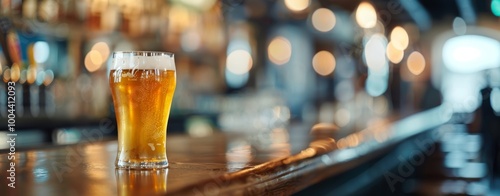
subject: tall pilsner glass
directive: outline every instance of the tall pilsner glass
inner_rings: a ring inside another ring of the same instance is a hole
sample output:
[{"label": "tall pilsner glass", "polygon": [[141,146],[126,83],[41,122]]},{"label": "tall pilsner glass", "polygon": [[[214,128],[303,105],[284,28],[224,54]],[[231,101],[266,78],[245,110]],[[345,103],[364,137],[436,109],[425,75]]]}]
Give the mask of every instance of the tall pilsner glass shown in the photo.
[{"label": "tall pilsner glass", "polygon": [[166,151],[166,144],[167,126],[172,100],[176,85],[176,77],[174,57],[172,53],[163,52],[134,51],[130,52],[113,52],[111,68],[109,77],[109,81],[113,99],[118,129],[118,152],[115,164],[117,168],[136,169],[145,169],[164,168],[168,167],[168,163]]}]

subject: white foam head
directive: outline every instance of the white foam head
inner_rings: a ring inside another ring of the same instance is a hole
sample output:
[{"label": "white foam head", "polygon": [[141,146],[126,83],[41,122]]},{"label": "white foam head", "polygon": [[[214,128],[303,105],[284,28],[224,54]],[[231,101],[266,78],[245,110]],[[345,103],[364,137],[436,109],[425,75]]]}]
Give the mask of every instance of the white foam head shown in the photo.
[{"label": "white foam head", "polygon": [[143,51],[134,51],[128,52],[118,51],[113,53],[111,66],[111,70],[130,69],[150,69],[171,70],[175,71],[175,67],[174,54],[167,52]]}]

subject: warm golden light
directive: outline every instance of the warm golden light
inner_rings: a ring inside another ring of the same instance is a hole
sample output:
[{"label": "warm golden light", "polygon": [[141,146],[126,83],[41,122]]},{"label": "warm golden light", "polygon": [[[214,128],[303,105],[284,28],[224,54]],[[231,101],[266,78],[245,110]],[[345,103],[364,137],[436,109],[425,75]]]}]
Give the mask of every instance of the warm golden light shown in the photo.
[{"label": "warm golden light", "polygon": [[58,8],[58,2],[54,1],[41,1],[39,5],[38,12],[39,17],[44,20],[47,21],[53,21],[56,19],[57,19],[59,9]]},{"label": "warm golden light", "polygon": [[104,42],[97,42],[99,43],[94,44],[91,50],[94,50],[100,53],[101,57],[103,60],[104,61],[108,58],[110,54],[110,50],[108,44]]},{"label": "warm golden light", "polygon": [[104,60],[99,52],[95,50],[91,50],[86,56],[84,61],[86,69],[90,72],[93,72],[97,70],[101,67],[104,62]]},{"label": "warm golden light", "polygon": [[336,23],[336,18],[334,14],[331,10],[324,8],[318,8],[312,15],[312,24],[315,29],[322,32],[326,32],[332,30],[334,27]]},{"label": "warm golden light", "polygon": [[394,46],[392,42],[389,42],[386,49],[386,53],[387,57],[391,62],[396,64],[401,62],[404,56],[404,51],[402,50],[400,50],[395,47]]},{"label": "warm golden light", "polygon": [[313,68],[319,75],[326,76],[330,74],[334,71],[336,64],[336,62],[334,56],[330,52],[326,51],[319,51],[319,52],[315,54],[312,61],[313,67]]},{"label": "warm golden light", "polygon": [[191,14],[190,10],[189,10],[183,6],[178,5],[174,5],[170,7],[168,14],[168,18],[173,19],[168,22],[169,29],[175,32],[181,32],[185,30],[188,27],[194,23],[192,23],[196,18]]},{"label": "warm golden light", "polygon": [[10,69],[6,69],[3,73],[3,81],[6,82],[10,81],[11,77],[10,76],[11,71],[10,73]]},{"label": "warm golden light", "polygon": [[374,7],[369,3],[367,2],[362,2],[358,7],[355,15],[356,21],[360,27],[365,28],[374,28],[377,22],[377,14]]},{"label": "warm golden light", "polygon": [[103,63],[103,59],[102,55],[98,52],[94,50],[91,50],[88,54],[89,57],[93,64],[98,65]]},{"label": "warm golden light", "polygon": [[409,56],[407,60],[407,65],[408,69],[412,74],[417,75],[421,74],[424,71],[425,67],[425,59],[423,55],[419,52],[417,51],[413,51]]},{"label": "warm golden light", "polygon": [[20,67],[19,65],[15,63],[15,65],[14,63],[10,70],[10,77],[11,81],[16,82],[20,79],[20,74],[21,72]]},{"label": "warm golden light", "polygon": [[26,79],[29,84],[33,84],[34,83],[36,79],[37,73],[35,68],[28,68],[27,72],[26,75],[27,73]]},{"label": "warm golden light", "polygon": [[409,43],[409,38],[408,34],[405,29],[399,26],[396,26],[392,31],[390,36],[390,40],[395,48],[400,50],[404,50],[408,47]]},{"label": "warm golden light", "polygon": [[298,12],[305,10],[309,5],[310,4],[310,0],[284,0],[284,2],[287,8],[291,10],[291,11]]},{"label": "warm golden light", "polygon": [[270,61],[278,65],[282,65],[288,62],[289,61],[291,56],[292,50],[291,44],[288,39],[284,38],[285,37],[278,36],[271,41],[268,47],[268,57]]},{"label": "warm golden light", "polygon": [[245,50],[235,50],[228,55],[226,61],[226,66],[229,71],[235,74],[241,75],[247,73],[252,68],[253,64],[252,58],[249,52]]}]

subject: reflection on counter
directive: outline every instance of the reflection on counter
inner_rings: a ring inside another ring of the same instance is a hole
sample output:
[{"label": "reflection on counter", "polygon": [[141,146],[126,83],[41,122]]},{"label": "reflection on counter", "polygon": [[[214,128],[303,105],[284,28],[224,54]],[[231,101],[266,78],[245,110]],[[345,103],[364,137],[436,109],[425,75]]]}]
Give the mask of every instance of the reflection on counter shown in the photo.
[{"label": "reflection on counter", "polygon": [[167,191],[167,185],[168,169],[150,170],[123,170],[117,169],[116,172],[117,185],[118,191],[118,195],[156,195],[168,192]]}]

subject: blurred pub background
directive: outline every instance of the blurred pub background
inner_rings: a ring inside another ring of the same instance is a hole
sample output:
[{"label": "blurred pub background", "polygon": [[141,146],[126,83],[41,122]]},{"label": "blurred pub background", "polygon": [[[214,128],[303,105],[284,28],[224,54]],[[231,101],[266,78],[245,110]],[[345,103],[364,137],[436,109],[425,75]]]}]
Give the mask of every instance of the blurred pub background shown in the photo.
[{"label": "blurred pub background", "polygon": [[[400,118],[441,105],[448,105],[454,111],[454,119],[465,131],[453,137],[479,145],[483,140],[477,135],[482,131],[498,139],[500,106],[500,0],[374,0],[370,1],[332,0],[127,0],[0,0],[1,51],[0,56],[0,75],[3,83],[0,87],[0,118],[2,130],[7,128],[7,80],[16,81],[16,128],[18,132],[18,146],[27,148],[47,144],[68,144],[86,140],[81,130],[101,128],[103,124],[114,124],[114,113],[108,83],[110,55],[113,51],[132,50],[156,50],[176,53],[177,85],[169,125],[169,133],[184,133],[199,137],[219,131],[252,133],[299,122],[306,125],[323,124],[334,124],[340,128],[337,138],[375,124],[385,119]],[[112,138],[117,134],[112,125],[111,130],[104,132],[104,138]],[[452,159],[457,160],[466,155],[453,151]],[[2,131],[0,138],[6,138],[7,131]],[[6,148],[8,143],[1,143],[0,148]]]}]

